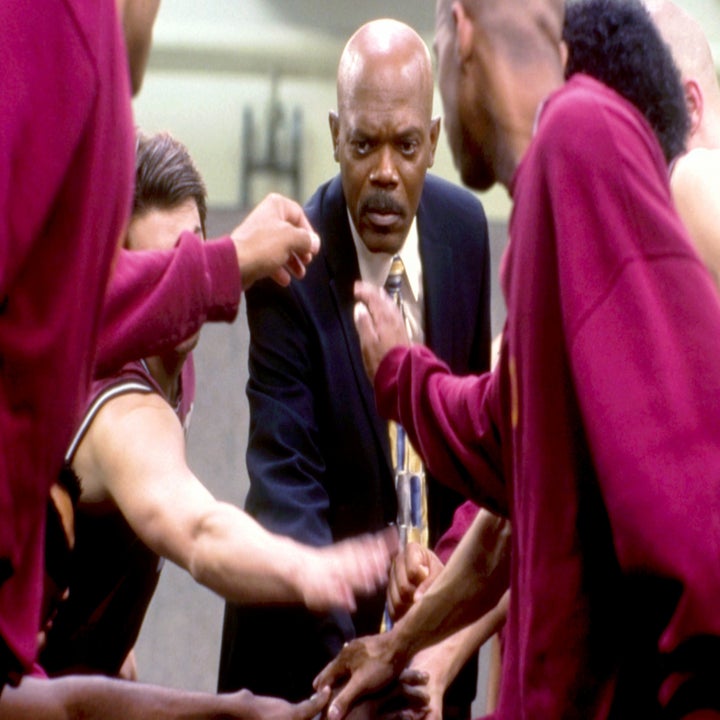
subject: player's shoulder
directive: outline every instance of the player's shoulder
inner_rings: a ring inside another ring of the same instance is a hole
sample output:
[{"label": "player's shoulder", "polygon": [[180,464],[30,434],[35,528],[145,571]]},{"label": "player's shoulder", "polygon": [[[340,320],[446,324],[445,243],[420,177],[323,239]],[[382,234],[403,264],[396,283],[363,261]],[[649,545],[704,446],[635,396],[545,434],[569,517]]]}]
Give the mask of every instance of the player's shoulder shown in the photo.
[{"label": "player's shoulder", "polygon": [[709,177],[713,177],[717,179],[720,177],[720,148],[695,148],[677,158],[673,166],[672,175],[673,179],[680,178],[687,180],[698,178],[706,181]]},{"label": "player's shoulder", "polygon": [[580,74],[569,79],[563,86],[549,97],[542,108],[538,132],[556,139],[559,143],[571,143],[575,141],[581,144],[588,144],[587,132],[593,134],[613,132],[624,126],[637,128],[638,124],[642,125],[642,116],[632,105],[612,90],[593,78]]},{"label": "player's shoulder", "polygon": [[647,148],[649,157],[664,165],[656,138],[647,122],[636,108],[612,90],[593,78],[579,74],[574,76],[548,98],[540,110],[537,129],[533,144],[536,156],[541,164],[566,167],[570,164],[578,172],[584,172],[583,167],[595,167],[599,164],[608,166],[626,161],[635,162],[641,148]]}]

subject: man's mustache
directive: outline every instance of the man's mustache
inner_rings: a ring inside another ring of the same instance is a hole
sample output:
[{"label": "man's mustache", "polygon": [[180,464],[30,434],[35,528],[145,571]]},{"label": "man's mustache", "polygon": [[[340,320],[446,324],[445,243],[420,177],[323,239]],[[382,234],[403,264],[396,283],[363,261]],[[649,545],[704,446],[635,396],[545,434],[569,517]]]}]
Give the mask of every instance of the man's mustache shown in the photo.
[{"label": "man's mustache", "polygon": [[405,209],[389,194],[380,192],[369,196],[363,201],[360,209],[362,213],[374,212],[385,213],[391,213],[405,216]]}]

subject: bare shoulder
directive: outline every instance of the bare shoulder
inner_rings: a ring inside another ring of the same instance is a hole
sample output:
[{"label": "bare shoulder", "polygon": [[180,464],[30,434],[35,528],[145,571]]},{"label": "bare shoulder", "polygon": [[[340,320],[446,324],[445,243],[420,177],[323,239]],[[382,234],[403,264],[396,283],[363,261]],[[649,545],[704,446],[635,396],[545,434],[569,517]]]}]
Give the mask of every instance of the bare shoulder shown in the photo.
[{"label": "bare shoulder", "polygon": [[681,213],[684,205],[701,208],[707,211],[713,209],[707,205],[720,207],[719,203],[715,199],[717,184],[720,177],[720,149],[697,148],[678,158],[675,162],[670,180],[673,195]]},{"label": "bare shoulder", "polygon": [[82,502],[89,503],[103,502],[109,498],[113,481],[122,476],[123,470],[132,464],[133,455],[146,453],[161,429],[180,423],[166,401],[154,392],[128,392],[116,396],[104,403],[92,420],[77,448],[72,466],[82,482]]},{"label": "bare shoulder", "polygon": [[678,158],[674,165],[671,180],[673,192],[677,190],[685,192],[691,190],[698,192],[703,190],[717,187],[717,183],[720,178],[720,149],[696,148]]},{"label": "bare shoulder", "polygon": [[676,161],[671,178],[671,190],[677,210],[689,233],[695,247],[711,273],[716,284],[720,286],[720,195],[716,192],[720,181],[720,149],[697,148],[687,153]]}]

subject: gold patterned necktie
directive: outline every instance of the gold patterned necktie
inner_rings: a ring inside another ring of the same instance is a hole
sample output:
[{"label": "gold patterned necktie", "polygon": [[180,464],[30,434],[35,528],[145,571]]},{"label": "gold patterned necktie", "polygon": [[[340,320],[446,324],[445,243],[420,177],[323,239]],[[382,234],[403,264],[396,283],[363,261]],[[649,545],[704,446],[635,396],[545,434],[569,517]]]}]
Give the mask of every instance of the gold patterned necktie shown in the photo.
[{"label": "gold patterned necktie", "polygon": [[[398,509],[397,522],[401,546],[404,547],[409,542],[415,542],[428,547],[427,499],[425,471],[420,457],[410,442],[403,427],[394,421],[389,421],[388,428]],[[384,288],[401,310],[409,336],[412,341],[412,333],[402,298],[402,290],[404,267],[400,256],[394,256]],[[381,630],[388,630],[391,626],[391,622],[386,611]]]}]

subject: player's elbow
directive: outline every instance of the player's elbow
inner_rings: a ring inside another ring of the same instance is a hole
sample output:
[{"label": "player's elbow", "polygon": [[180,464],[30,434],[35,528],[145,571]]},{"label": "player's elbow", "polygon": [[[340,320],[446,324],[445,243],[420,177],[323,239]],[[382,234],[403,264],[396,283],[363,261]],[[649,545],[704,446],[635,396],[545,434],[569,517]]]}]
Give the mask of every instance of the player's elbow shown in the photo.
[{"label": "player's elbow", "polygon": [[221,562],[223,547],[223,539],[227,537],[231,519],[230,514],[222,503],[215,503],[212,507],[205,510],[196,517],[191,528],[189,550],[187,558],[187,569],[195,581],[214,589],[215,581],[222,573]]}]

